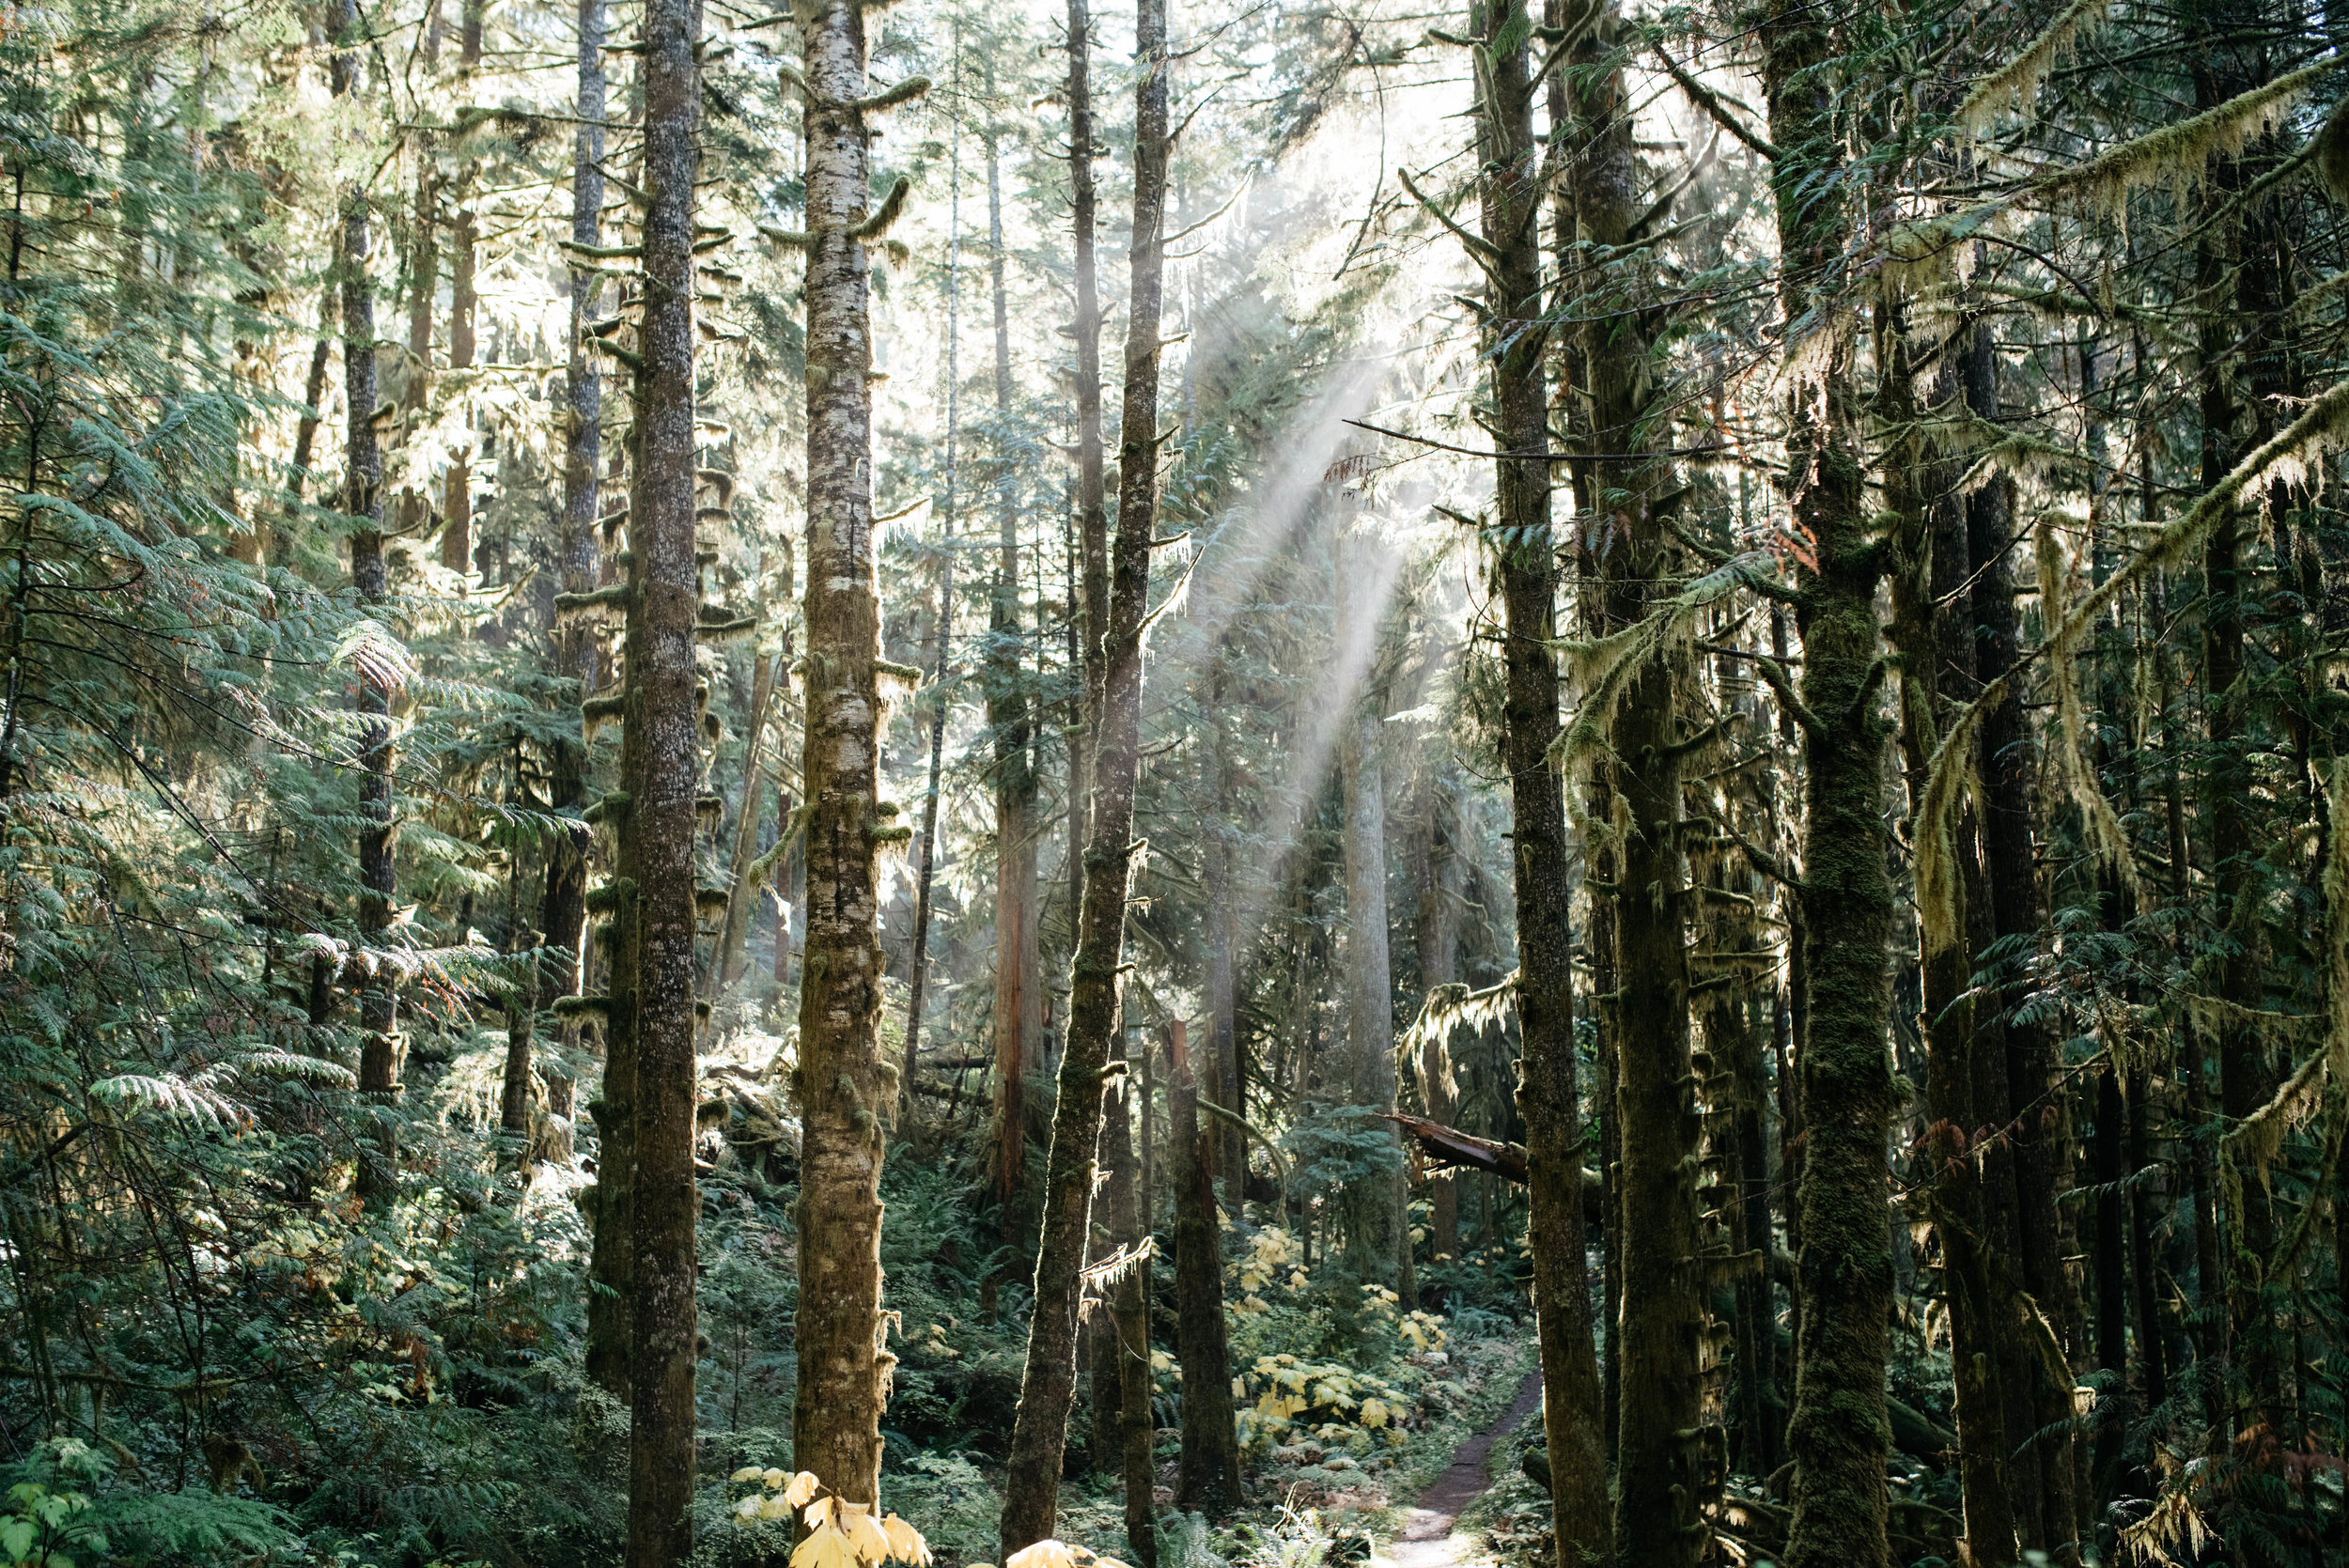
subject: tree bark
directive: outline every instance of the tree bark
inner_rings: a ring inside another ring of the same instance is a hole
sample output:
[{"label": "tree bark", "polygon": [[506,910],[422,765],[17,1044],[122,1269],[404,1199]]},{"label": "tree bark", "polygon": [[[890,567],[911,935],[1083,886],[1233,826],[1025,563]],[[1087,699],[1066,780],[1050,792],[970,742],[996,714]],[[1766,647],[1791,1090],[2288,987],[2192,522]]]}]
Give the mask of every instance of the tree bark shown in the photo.
[{"label": "tree bark", "polygon": [[[1797,526],[1812,544],[1797,618],[1802,640],[1806,794],[1801,904],[1810,1018],[1798,1066],[1806,1141],[1800,1188],[1799,1324],[1796,1400],[1788,1437],[1796,1467],[1785,1568],[1880,1568],[1888,1561],[1886,1462],[1890,1443],[1885,1384],[1893,1278],[1889,1232],[1886,1143],[1894,1092],[1887,1053],[1891,895],[1883,847],[1883,728],[1875,696],[1885,668],[1874,603],[1884,563],[1870,532],[1856,435],[1857,401],[1848,337],[1813,338],[1805,350],[1823,362],[1788,403],[1788,481]],[[1819,185],[1840,161],[1831,37],[1826,13],[1791,0],[1772,0],[1759,30],[1770,138],[1781,151],[1773,167],[1784,318],[1799,323],[1835,283],[1832,270],[1847,238],[1845,206]]]},{"label": "tree bark", "polygon": [[[375,613],[387,598],[387,582],[381,533],[381,457],[374,422],[378,396],[374,289],[367,269],[371,245],[369,206],[364,191],[354,185],[344,193],[339,265],[347,413],[344,509],[356,524],[350,539],[351,582],[360,602]],[[359,837],[359,927],[362,943],[375,945],[389,926],[395,893],[390,687],[382,676],[363,670],[358,686],[361,833]],[[358,1087],[373,1126],[357,1151],[355,1190],[368,1208],[381,1208],[397,1197],[397,1174],[392,1111],[399,1089],[394,985],[386,967],[377,965],[363,985],[361,1005],[363,1034]],[[360,85],[360,20],[355,0],[338,0],[333,20],[338,46],[331,60],[332,91],[336,98],[355,96]]]},{"label": "tree bark", "polygon": [[642,660],[628,669],[627,729],[642,733],[640,783],[630,792],[638,848],[636,898],[639,943],[634,1155],[630,1481],[627,1555],[628,1568],[674,1568],[692,1554],[696,1365],[695,1234],[699,1205],[692,1158],[696,1106],[696,815],[700,765],[695,634],[699,597],[696,542],[694,188],[701,95],[695,0],[647,0],[644,23],[644,305],[639,323],[634,417],[638,460],[631,497],[630,540],[637,565]]},{"label": "tree bark", "polygon": [[[1614,1550],[1621,1568],[1693,1568],[1706,1549],[1707,1418],[1700,1350],[1705,1328],[1705,1279],[1696,1184],[1699,1122],[1690,1041],[1686,923],[1688,877],[1681,844],[1683,807],[1675,706],[1684,661],[1677,654],[1651,660],[1634,675],[1613,714],[1609,734],[1615,822],[1612,914],[1618,986],[1613,1004],[1620,1145],[1614,1213],[1621,1274]],[[1593,454],[1576,460],[1582,491],[1604,515],[1586,520],[1610,630],[1644,619],[1677,571],[1676,551],[1653,502],[1674,488],[1670,466],[1645,455],[1650,353],[1638,313],[1587,309],[1580,364]],[[1574,123],[1569,185],[1579,244],[1596,256],[1622,256],[1649,204],[1649,182],[1640,165],[1620,68],[1603,25],[1579,45],[1565,73]],[[1599,299],[1639,287],[1617,262],[1582,265],[1578,287]]]},{"label": "tree bark", "polygon": [[[569,275],[563,494],[558,563],[563,593],[592,592],[599,576],[600,553],[597,535],[601,454],[601,382],[587,339],[598,287],[595,273],[575,266]],[[599,243],[606,84],[601,58],[606,25],[605,0],[579,0],[573,169],[571,239],[590,248]],[[549,858],[543,916],[546,942],[563,955],[548,977],[554,995],[579,994],[585,972],[584,902],[588,866],[585,834],[567,831],[556,839]],[[555,634],[559,675],[576,680],[583,699],[594,693],[600,675],[597,639],[591,629],[559,624]],[[585,749],[565,738],[554,746],[552,805],[557,812],[577,812],[587,802]],[[580,1044],[581,1025],[572,1017],[561,1023],[562,1052],[567,1060]]]},{"label": "tree bark", "polygon": [[[1136,1261],[1112,1287],[1107,1341],[1113,1382],[1115,1450],[1124,1496],[1124,1518],[1129,1559],[1135,1568],[1157,1568],[1155,1526],[1156,1438],[1149,1326],[1149,1259]],[[1102,1141],[1108,1156],[1108,1178],[1104,1189],[1104,1229],[1111,1246],[1138,1249],[1148,1235],[1146,1205],[1138,1201],[1131,1106],[1142,1098],[1146,1079],[1129,1060],[1122,1079],[1105,1104]]]},{"label": "tree bark", "polygon": [[[452,301],[449,326],[449,366],[452,373],[473,369],[476,352],[476,274],[478,223],[471,204],[474,175],[470,168],[463,177],[464,189],[452,229]],[[444,569],[469,575],[472,563],[472,449],[467,445],[452,454],[444,483],[441,565]]]},{"label": "tree bark", "polygon": [[998,152],[991,135],[987,144],[997,442],[998,556],[990,600],[987,707],[992,737],[996,816],[994,1050],[996,1064],[996,1184],[1007,1237],[1019,1234],[1014,1219],[1024,1194],[1027,1127],[1024,1076],[1037,1061],[1042,1033],[1040,950],[1037,928],[1037,850],[1033,822],[1036,787],[1031,746],[1032,719],[1021,661],[1019,512],[1010,427],[1013,389]]},{"label": "tree bark", "polygon": [[[1418,890],[1414,932],[1422,997],[1457,981],[1464,877],[1457,815],[1451,781],[1440,759],[1431,764],[1423,782],[1426,814],[1420,829],[1414,884]],[[1430,1205],[1430,1257],[1437,1263],[1456,1261],[1459,1253],[1458,1185],[1451,1172],[1430,1172],[1426,1185]],[[1448,1126],[1456,1114],[1456,1085],[1447,1047],[1430,1034],[1417,1066],[1428,1118]]]},{"label": "tree bark", "polygon": [[1175,1215],[1174,1234],[1177,1358],[1182,1373],[1180,1452],[1174,1501],[1176,1508],[1219,1517],[1240,1505],[1242,1498],[1222,1289],[1222,1260],[1212,1172],[1214,1134],[1199,1123],[1197,1080],[1184,1047],[1183,1025],[1174,1025],[1169,1092]]},{"label": "tree bark", "polygon": [[[901,1090],[903,1116],[910,1117],[928,971],[928,943],[937,854],[937,831],[955,602],[955,524],[957,511],[959,380],[958,362],[959,287],[959,123],[952,131],[947,275],[946,415],[944,493],[941,505],[941,572],[929,712],[927,765],[918,862]],[[960,71],[961,43],[957,24],[954,59],[957,83]]]},{"label": "tree bark", "polygon": [[[1930,918],[1919,922],[1928,1125],[1921,1140],[1949,1313],[1966,1552],[1982,1568],[2002,1568],[2015,1560],[2019,1538],[2008,1483],[2008,1456],[2014,1446],[2000,1372],[2017,1337],[2011,1301],[1994,1292],[1986,1252],[1992,1244],[1977,1147],[1992,1121],[1977,1103],[1977,1029],[1969,986],[1974,966],[1967,896],[1982,880],[1971,812],[1949,828],[1960,871],[1957,916],[1946,926]],[[1964,538],[1951,462],[1911,439],[1900,442],[1888,468],[1888,499],[1894,512],[1891,635],[1904,659],[1900,681],[1901,743],[1912,815],[1921,812],[1949,697],[1971,694],[1972,649],[1968,640],[1951,638],[1938,606],[1965,582]],[[1919,417],[1906,325],[1893,303],[1880,308],[1877,352],[1886,369],[1883,421],[1892,428],[1913,427]],[[1937,404],[1956,394],[1952,377],[1934,386]]]},{"label": "tree bark", "polygon": [[[1561,778],[1548,756],[1560,729],[1558,668],[1554,652],[1557,579],[1551,521],[1545,334],[1528,331],[1490,341],[1496,442],[1510,456],[1498,460],[1496,551],[1504,618],[1504,761],[1510,773],[1522,1063],[1517,1099],[1528,1131],[1530,1230],[1556,1545],[1560,1568],[1580,1568],[1586,1558],[1611,1556],[1610,1513],[1600,1422],[1603,1403],[1591,1319],[1581,1188],[1582,1133],[1572,1021],[1572,886]],[[1477,102],[1480,228],[1494,256],[1486,268],[1490,319],[1498,324],[1539,317],[1543,285],[1531,70],[1522,33],[1511,31],[1512,8],[1483,7],[1474,19],[1488,46],[1514,36],[1515,47],[1495,51]]]},{"label": "tree bark", "polygon": [[856,0],[821,0],[801,15],[806,76],[808,520],[804,621],[807,638],[802,786],[807,803],[800,1091],[803,1126],[794,1461],[848,1501],[876,1501],[881,1447],[879,1427],[890,1361],[879,1346],[881,1112],[896,1090],[879,1054],[881,960],[875,867],[879,748],[879,602],[871,498],[869,255],[861,233],[870,198],[867,116],[854,104],[867,91],[864,9]]},{"label": "tree bark", "polygon": [[[1392,973],[1387,892],[1384,774],[1379,744],[1381,694],[1373,688],[1357,696],[1352,712],[1342,720],[1338,743],[1343,817],[1343,856],[1346,908],[1345,982],[1347,1023],[1347,1094],[1353,1105],[1392,1112],[1395,1108]],[[1404,1281],[1409,1246],[1395,1176],[1383,1174],[1350,1183],[1346,1194],[1345,1249],[1347,1270],[1360,1280],[1399,1289]],[[1355,480],[1344,479],[1335,509],[1338,619],[1344,635],[1375,645],[1390,569],[1377,558],[1385,547],[1357,533]],[[1400,1150],[1392,1123],[1375,1124],[1392,1149]]]},{"label": "tree bark", "polygon": [[1001,1542],[1004,1557],[1051,1533],[1073,1386],[1078,1280],[1084,1253],[1105,1063],[1118,1029],[1120,970],[1131,865],[1134,794],[1139,764],[1142,642],[1158,492],[1157,433],[1168,118],[1165,0],[1138,0],[1136,155],[1117,530],[1101,635],[1103,668],[1083,895],[1072,976],[1069,1027],[1060,1070],[1036,1265],[1034,1314],[1007,1468]]}]

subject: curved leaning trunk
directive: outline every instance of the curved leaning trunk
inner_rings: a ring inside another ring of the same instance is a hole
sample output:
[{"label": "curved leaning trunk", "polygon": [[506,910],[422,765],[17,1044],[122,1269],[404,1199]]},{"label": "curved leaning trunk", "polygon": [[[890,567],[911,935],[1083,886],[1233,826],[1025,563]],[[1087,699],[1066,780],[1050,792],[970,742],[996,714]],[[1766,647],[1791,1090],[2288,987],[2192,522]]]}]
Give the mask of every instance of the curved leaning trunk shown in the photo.
[{"label": "curved leaning trunk", "polygon": [[1093,791],[1066,1044],[1061,1063],[1035,1271],[1034,1312],[1005,1481],[1001,1546],[1004,1557],[1051,1534],[1076,1371],[1078,1294],[1087,1238],[1104,1071],[1119,1023],[1118,982],[1133,851],[1132,829],[1139,751],[1143,619],[1156,515],[1159,341],[1168,128],[1165,0],[1138,0],[1135,194],[1116,535],[1100,639],[1103,676],[1092,765]]}]

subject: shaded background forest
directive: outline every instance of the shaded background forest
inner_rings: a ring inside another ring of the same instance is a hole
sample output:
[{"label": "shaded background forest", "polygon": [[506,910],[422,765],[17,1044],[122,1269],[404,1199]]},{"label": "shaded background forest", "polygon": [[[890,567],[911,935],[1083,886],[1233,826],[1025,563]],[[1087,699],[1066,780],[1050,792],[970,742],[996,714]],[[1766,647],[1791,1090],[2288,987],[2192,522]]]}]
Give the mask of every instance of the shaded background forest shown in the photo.
[{"label": "shaded background forest", "polygon": [[[1088,867],[1151,47],[1124,11],[1090,18],[1092,157],[1074,157],[1068,15],[909,0],[857,9],[869,65],[870,450],[832,450],[870,488],[879,794],[861,827],[877,893],[880,1494],[949,1567],[999,1560],[1037,1485],[1047,1531],[1149,1567],[1345,1560],[1472,1427],[1543,1371],[1549,1407],[1501,1451],[1495,1546],[1512,1561],[1800,1564],[2342,1561],[2349,1310],[2349,536],[2332,478],[2348,411],[2341,201],[2349,194],[2343,61],[2333,18],[2267,2],[1484,8],[1461,14],[1264,4],[1160,11],[1172,96],[1135,768],[1116,1013],[1105,1070],[1066,1070]],[[697,1022],[670,1034],[691,1113],[690,1548],[695,1561],[781,1560],[788,1517],[756,1507],[812,1402],[800,1362],[802,1175],[840,1141],[807,1111],[809,692],[832,678],[812,547],[817,14],[678,7],[699,116],[683,186],[659,167],[658,2],[56,6],[0,17],[0,1548],[14,1562],[679,1561],[629,1539],[628,1308],[606,1219],[632,1156],[604,1083],[629,950],[655,214],[682,187],[699,602],[666,667],[699,747],[689,868]],[[1026,1436],[1044,1290],[1099,1304],[1077,1336],[1066,1459]],[[1109,1098],[1054,1159],[1070,1084]],[[1227,1410],[1180,1375],[1227,1358]],[[1054,1194],[1082,1193],[1055,1265]]]}]

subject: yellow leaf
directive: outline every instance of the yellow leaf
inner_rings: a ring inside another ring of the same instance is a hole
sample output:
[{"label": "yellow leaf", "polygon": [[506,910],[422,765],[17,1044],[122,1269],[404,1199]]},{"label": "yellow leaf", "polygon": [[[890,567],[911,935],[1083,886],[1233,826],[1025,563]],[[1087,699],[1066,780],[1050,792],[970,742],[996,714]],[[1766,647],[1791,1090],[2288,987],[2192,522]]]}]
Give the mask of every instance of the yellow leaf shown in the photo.
[{"label": "yellow leaf", "polygon": [[764,1484],[770,1489],[781,1488],[789,1478],[789,1473],[778,1467],[770,1467],[763,1472],[761,1479]]},{"label": "yellow leaf", "polygon": [[731,1474],[729,1480],[735,1483],[761,1479],[762,1472],[758,1467],[749,1466],[739,1469]]},{"label": "yellow leaf", "polygon": [[755,1498],[757,1518],[779,1522],[789,1520],[793,1511],[788,1503],[781,1498],[770,1495]]},{"label": "yellow leaf", "polygon": [[1077,1556],[1068,1545],[1053,1538],[1047,1538],[1011,1555],[1005,1560],[1004,1568],[1074,1568]]},{"label": "yellow leaf", "polygon": [[836,1512],[856,1556],[863,1562],[876,1564],[885,1561],[892,1554],[891,1542],[868,1505],[843,1501]]},{"label": "yellow leaf", "polygon": [[917,1568],[926,1568],[932,1560],[932,1553],[922,1534],[908,1522],[893,1512],[881,1522],[881,1528],[888,1540],[892,1556]]},{"label": "yellow leaf", "polygon": [[831,1524],[833,1514],[833,1506],[836,1499],[831,1497],[817,1498],[807,1504],[803,1515],[803,1523],[812,1530],[824,1529]]},{"label": "yellow leaf", "polygon": [[1246,1395],[1245,1380],[1236,1375],[1231,1381],[1232,1397],[1237,1401],[1245,1399]]},{"label": "yellow leaf", "polygon": [[836,1529],[828,1527],[813,1529],[793,1552],[790,1561],[791,1568],[856,1568],[857,1558],[847,1538]]},{"label": "yellow leaf", "polygon": [[821,1483],[812,1472],[801,1471],[790,1482],[784,1494],[786,1501],[790,1506],[797,1508],[806,1504]]},{"label": "yellow leaf", "polygon": [[1374,1429],[1384,1425],[1389,1418],[1389,1408],[1380,1399],[1373,1398],[1362,1402],[1358,1416],[1361,1424]]}]

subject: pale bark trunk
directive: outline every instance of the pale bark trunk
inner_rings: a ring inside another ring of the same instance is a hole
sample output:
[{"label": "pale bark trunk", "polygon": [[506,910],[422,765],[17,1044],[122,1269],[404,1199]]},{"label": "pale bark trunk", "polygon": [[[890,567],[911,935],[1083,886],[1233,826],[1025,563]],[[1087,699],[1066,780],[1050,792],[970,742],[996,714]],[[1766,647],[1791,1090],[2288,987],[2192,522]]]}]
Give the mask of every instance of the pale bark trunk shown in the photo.
[{"label": "pale bark trunk", "polygon": [[881,1448],[879,1425],[889,1365],[879,1344],[881,1118],[896,1088],[878,1050],[882,969],[874,856],[879,790],[879,598],[871,502],[870,258],[858,228],[868,219],[871,161],[864,112],[854,104],[867,90],[864,8],[855,0],[822,0],[801,13],[806,82],[808,521],[804,620],[807,637],[802,785],[808,803],[800,1046],[803,1153],[800,1205],[801,1288],[796,1334],[799,1373],[793,1421],[795,1464],[850,1501],[876,1501]]},{"label": "pale bark trunk", "polygon": [[1104,1067],[1118,1027],[1118,988],[1131,864],[1134,795],[1139,760],[1143,618],[1146,607],[1152,535],[1156,523],[1159,378],[1168,122],[1165,0],[1138,0],[1135,193],[1119,482],[1119,518],[1102,633],[1103,673],[1085,885],[1074,963],[1068,1036],[1059,1074],[1026,1366],[1007,1469],[1002,1545],[1005,1556],[1051,1534],[1074,1375],[1078,1279],[1085,1249]]},{"label": "pale bark trunk", "polygon": [[745,775],[737,819],[737,831],[729,863],[728,898],[717,949],[711,959],[708,993],[713,1000],[732,987],[744,972],[748,934],[757,893],[750,884],[768,765],[763,746],[779,667],[785,660],[774,656],[758,656],[754,675],[750,725],[745,747]]}]

